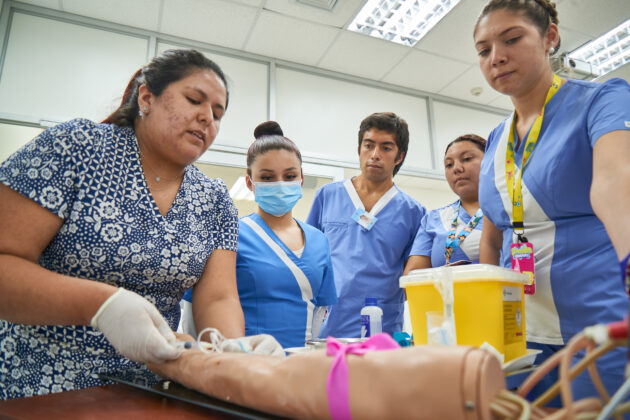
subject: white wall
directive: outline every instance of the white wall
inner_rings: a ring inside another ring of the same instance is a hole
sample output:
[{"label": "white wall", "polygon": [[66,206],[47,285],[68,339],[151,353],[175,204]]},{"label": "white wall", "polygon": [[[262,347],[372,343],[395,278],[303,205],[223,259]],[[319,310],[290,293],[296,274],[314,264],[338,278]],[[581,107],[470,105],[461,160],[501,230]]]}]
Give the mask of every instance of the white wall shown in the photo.
[{"label": "white wall", "polygon": [[63,121],[78,117],[84,117],[96,120],[102,120],[119,101],[130,76],[146,62],[148,39],[68,23],[15,12],[13,16],[0,83],[0,112],[33,121],[44,120]]},{"label": "white wall", "polygon": [[404,166],[422,169],[431,169],[431,155],[425,151],[430,150],[426,103],[425,99],[349,82],[287,69],[277,69],[277,120],[286,128],[285,133],[299,144],[304,154],[325,157],[333,160],[356,162],[358,142],[357,136],[360,121],[373,112],[389,111],[394,112],[406,120],[410,130],[410,149]]},{"label": "white wall", "polygon": [[28,127],[10,124],[0,124],[0,163],[7,159],[10,155],[33,138],[37,136],[43,130],[40,128]]},{"label": "white wall", "polygon": [[434,101],[436,137],[436,161],[441,168],[446,147],[450,142],[459,136],[465,134],[475,134],[487,139],[490,131],[502,121],[509,114],[502,115],[480,111],[476,109],[471,109],[451,104]]}]

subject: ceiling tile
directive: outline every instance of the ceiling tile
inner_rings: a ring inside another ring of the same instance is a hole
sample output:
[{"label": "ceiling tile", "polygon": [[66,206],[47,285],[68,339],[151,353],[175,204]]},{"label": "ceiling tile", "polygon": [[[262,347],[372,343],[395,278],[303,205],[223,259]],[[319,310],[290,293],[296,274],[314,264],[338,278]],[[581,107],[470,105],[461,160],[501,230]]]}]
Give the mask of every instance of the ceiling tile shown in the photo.
[{"label": "ceiling tile", "polygon": [[234,3],[217,0],[164,0],[164,8],[161,26],[162,32],[207,43],[234,48],[241,48],[250,29],[254,23],[257,12],[256,8]]},{"label": "ceiling tile", "polygon": [[630,18],[630,0],[565,0],[557,5],[560,25],[575,31],[580,32],[595,38],[603,34],[624,21]]},{"label": "ceiling tile", "polygon": [[62,0],[64,10],[68,12],[121,24],[137,27],[154,31],[158,30],[158,22],[161,3],[153,0],[136,0],[132,1],[122,0]]},{"label": "ceiling tile", "polygon": [[448,14],[423,38],[416,44],[415,48],[421,50],[457,60],[463,61],[472,64],[476,64],[478,60],[474,45],[473,36],[473,32],[477,17],[485,4],[486,0],[461,0],[461,2],[454,7],[452,11]]},{"label": "ceiling tile", "polygon": [[379,80],[395,66],[409,51],[408,47],[348,31],[344,29],[319,64],[320,67],[372,79]]},{"label": "ceiling tile", "polygon": [[340,30],[325,26],[296,19],[273,12],[263,11],[259,16],[252,32],[245,46],[246,51],[268,56],[310,65],[315,65],[326,51]]},{"label": "ceiling tile", "polygon": [[576,49],[586,43],[593,39],[587,35],[583,33],[579,32],[560,26],[560,32],[561,42],[559,52],[570,52]]},{"label": "ceiling tile", "polygon": [[[468,101],[484,104],[494,99],[496,93],[487,83],[478,66],[473,65],[459,77],[446,87],[438,91],[439,94]],[[476,96],[471,93],[472,88],[481,88],[481,93]]]},{"label": "ceiling tile", "polygon": [[322,24],[339,28],[345,27],[354,17],[364,4],[366,0],[338,0],[331,12],[291,0],[266,0],[264,9],[273,11],[290,16]]},{"label": "ceiling tile", "polygon": [[[439,90],[444,87],[468,69],[471,65],[455,61],[419,51],[412,50],[382,81],[425,91],[434,91]],[[439,67],[440,71],[436,71]]]}]

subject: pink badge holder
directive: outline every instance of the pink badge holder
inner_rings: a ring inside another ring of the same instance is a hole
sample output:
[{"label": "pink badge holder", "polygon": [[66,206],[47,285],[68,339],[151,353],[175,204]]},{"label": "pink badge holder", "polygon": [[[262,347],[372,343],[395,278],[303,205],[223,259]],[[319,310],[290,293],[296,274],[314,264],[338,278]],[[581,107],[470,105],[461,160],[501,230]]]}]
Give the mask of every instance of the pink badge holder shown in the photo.
[{"label": "pink badge holder", "polygon": [[532,243],[528,242],[520,242],[511,244],[511,266],[512,270],[529,275],[530,283],[524,286],[524,293],[532,295],[535,293],[535,275],[534,252]]}]

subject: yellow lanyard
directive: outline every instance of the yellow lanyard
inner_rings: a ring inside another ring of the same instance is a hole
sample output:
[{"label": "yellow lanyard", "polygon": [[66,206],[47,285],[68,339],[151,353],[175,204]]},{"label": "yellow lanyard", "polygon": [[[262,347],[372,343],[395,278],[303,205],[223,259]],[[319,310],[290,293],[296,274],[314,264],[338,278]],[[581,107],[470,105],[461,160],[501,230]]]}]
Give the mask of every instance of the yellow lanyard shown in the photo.
[{"label": "yellow lanyard", "polygon": [[548,91],[545,102],[541,111],[535,120],[527,138],[524,148],[520,170],[516,174],[515,155],[514,147],[515,143],[514,135],[516,118],[516,113],[514,113],[508,139],[506,157],[506,178],[509,196],[513,207],[513,224],[514,232],[518,237],[520,242],[528,242],[524,235],[522,185],[522,176],[527,162],[537,142],[540,132],[544,115],[545,106],[557,92],[559,90],[562,80],[558,75],[554,74],[552,84]]}]

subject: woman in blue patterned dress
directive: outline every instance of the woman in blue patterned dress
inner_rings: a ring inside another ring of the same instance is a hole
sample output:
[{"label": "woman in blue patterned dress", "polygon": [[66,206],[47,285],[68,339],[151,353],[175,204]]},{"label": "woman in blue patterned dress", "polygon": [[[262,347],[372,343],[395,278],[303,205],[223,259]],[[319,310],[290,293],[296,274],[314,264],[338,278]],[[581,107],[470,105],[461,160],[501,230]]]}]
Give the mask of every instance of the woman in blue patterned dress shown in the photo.
[{"label": "woman in blue patterned dress", "polygon": [[223,180],[206,178],[192,163],[212,144],[228,104],[227,82],[220,68],[196,50],[175,50],[167,52],[136,73],[126,90],[121,106],[101,124],[79,118],[48,129],[0,165],[0,364],[0,399],[56,392],[104,384],[97,376],[122,370],[144,372],[141,363],[165,361],[179,357],[180,351],[172,345],[180,314],[179,302],[185,290],[194,286],[205,301],[196,315],[199,325],[217,327],[227,338],[244,335],[244,322],[235,281],[235,266],[238,231],[237,213]]}]

